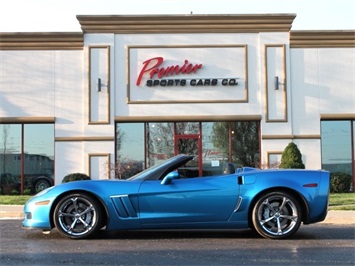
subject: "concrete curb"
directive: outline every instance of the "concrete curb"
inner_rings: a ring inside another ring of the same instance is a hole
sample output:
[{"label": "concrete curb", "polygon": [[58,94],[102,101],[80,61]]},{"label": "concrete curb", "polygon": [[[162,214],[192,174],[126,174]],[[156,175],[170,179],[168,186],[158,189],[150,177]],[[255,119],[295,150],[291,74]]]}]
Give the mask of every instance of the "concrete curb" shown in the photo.
[{"label": "concrete curb", "polygon": [[329,210],[326,219],[321,223],[340,224],[345,224],[349,225],[350,224],[355,225],[355,211],[347,211],[333,210]]},{"label": "concrete curb", "polygon": [[[355,225],[355,211],[341,211],[331,210],[330,212],[329,210],[326,219],[321,223],[340,224],[350,224]],[[23,209],[23,205],[0,205],[0,219],[23,219],[24,217]]]},{"label": "concrete curb", "polygon": [[24,217],[23,208],[25,207],[22,205],[0,205],[0,219],[23,219]]}]

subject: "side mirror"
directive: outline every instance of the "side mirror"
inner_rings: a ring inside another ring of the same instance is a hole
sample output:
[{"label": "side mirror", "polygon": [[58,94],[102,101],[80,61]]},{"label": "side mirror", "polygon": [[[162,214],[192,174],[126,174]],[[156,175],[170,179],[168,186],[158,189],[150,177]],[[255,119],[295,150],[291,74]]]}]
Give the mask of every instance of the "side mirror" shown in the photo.
[{"label": "side mirror", "polygon": [[180,177],[179,173],[176,171],[172,171],[174,172],[171,172],[165,176],[163,180],[161,182],[162,185],[167,185],[171,183],[173,179],[179,179]]}]

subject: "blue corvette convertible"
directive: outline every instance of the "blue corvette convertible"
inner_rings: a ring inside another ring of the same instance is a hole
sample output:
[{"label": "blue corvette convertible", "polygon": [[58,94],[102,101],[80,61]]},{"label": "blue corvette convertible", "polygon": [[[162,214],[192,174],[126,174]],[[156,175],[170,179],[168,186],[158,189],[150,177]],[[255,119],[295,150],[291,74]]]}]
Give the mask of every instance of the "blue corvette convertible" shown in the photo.
[{"label": "blue corvette convertible", "polygon": [[150,168],[126,180],[99,180],[71,182],[48,188],[31,198],[25,205],[23,227],[28,228],[37,228],[49,231],[56,226],[59,233],[66,237],[76,239],[91,237],[101,229],[110,230],[177,229],[239,229],[252,228],[262,236],[267,238],[278,239],[287,238],[297,232],[301,223],[308,224],[323,221],[327,213],[329,193],[329,172],[320,170],[260,170],[252,168],[243,168],[218,176],[186,178],[177,170],[195,157],[187,155],[177,155],[160,164]]}]

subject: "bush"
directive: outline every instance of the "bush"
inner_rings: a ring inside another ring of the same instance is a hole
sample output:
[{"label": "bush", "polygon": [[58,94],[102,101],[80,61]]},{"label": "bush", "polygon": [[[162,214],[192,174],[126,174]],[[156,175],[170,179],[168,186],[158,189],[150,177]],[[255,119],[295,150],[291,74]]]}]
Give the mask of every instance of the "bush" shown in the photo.
[{"label": "bush", "polygon": [[32,194],[32,190],[29,188],[25,188],[23,192],[23,195],[31,195]]},{"label": "bush", "polygon": [[297,145],[292,142],[288,144],[288,145],[285,149],[282,154],[281,161],[279,168],[298,169],[305,169],[305,165],[303,164],[302,157],[301,153],[298,148]]},{"label": "bush", "polygon": [[19,182],[18,178],[17,178],[11,174],[7,173],[3,174],[1,174],[0,177],[0,183],[1,185],[14,184],[18,184]]},{"label": "bush", "polygon": [[19,195],[20,194],[19,190],[13,189],[12,191],[11,189],[10,195]]},{"label": "bush", "polygon": [[336,173],[331,173],[330,178],[330,192],[333,193],[347,193],[351,191],[352,177],[351,175],[344,173],[338,172],[334,172]]},{"label": "bush", "polygon": [[65,183],[74,181],[87,180],[91,180],[91,179],[88,175],[81,173],[72,173],[67,175],[63,178],[62,183]]}]

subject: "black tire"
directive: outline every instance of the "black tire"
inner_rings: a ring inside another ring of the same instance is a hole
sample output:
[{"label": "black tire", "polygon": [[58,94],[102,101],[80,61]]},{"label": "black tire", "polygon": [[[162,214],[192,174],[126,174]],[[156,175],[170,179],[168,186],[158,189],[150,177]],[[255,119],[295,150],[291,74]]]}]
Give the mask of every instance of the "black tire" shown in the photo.
[{"label": "black tire", "polygon": [[36,181],[33,187],[35,193],[37,193],[43,190],[48,188],[49,187],[53,185],[47,180],[45,179],[40,179]]},{"label": "black tire", "polygon": [[97,200],[93,197],[89,195],[82,193],[76,193],[67,195],[58,202],[54,211],[54,222],[57,229],[60,234],[66,237],[74,239],[82,239],[92,237],[102,226],[102,221],[103,217],[101,207]]},{"label": "black tire", "polygon": [[253,208],[252,219],[254,229],[263,237],[273,239],[282,239],[290,237],[297,232],[300,226],[302,218],[302,214],[300,205],[295,197],[285,192],[277,192],[275,191],[262,195],[257,201]]}]

